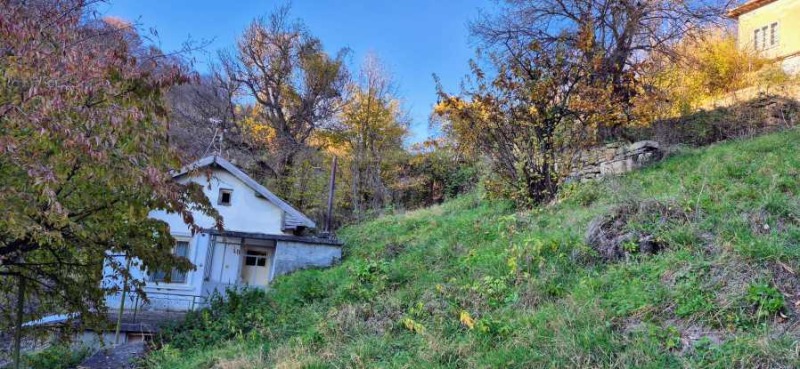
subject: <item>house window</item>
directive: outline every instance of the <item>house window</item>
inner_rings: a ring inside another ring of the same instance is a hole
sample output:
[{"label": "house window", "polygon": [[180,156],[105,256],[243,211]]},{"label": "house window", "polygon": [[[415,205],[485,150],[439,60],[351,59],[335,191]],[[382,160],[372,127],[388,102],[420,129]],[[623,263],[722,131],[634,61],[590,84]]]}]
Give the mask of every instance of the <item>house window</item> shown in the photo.
[{"label": "house window", "polygon": [[759,50],[761,49],[759,44],[760,34],[760,29],[755,29],[754,32],[754,39],[753,37],[754,42],[754,46],[755,50]]},{"label": "house window", "polygon": [[764,26],[760,28],[754,29],[754,46],[756,50],[765,50],[777,46],[779,42],[779,25],[776,21],[768,26]]},{"label": "house window", "polygon": [[770,27],[770,45],[771,47],[776,46],[778,45],[779,37],[778,31],[779,31],[778,27],[778,23],[776,22],[777,23],[772,23]]},{"label": "house window", "polygon": [[[174,269],[170,272],[158,270],[150,274],[150,281],[162,283],[162,282],[173,283],[186,283],[187,277],[187,273],[178,271],[177,269]],[[174,255],[182,257],[188,257],[189,247],[189,241],[178,241],[173,251]]]},{"label": "house window", "polygon": [[218,204],[221,205],[230,206],[232,202],[232,194],[233,190],[229,189],[220,189],[218,201]]},{"label": "house window", "polygon": [[245,258],[245,265],[248,266],[262,266],[260,267],[266,266],[267,253],[265,251],[247,250]]}]

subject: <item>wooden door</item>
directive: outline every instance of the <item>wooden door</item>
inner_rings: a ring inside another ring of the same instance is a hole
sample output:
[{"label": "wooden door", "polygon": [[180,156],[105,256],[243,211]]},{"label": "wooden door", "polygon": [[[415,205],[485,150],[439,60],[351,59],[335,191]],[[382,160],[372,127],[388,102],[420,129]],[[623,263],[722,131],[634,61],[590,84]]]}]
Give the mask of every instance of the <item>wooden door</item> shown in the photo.
[{"label": "wooden door", "polygon": [[242,282],[251,286],[266,286],[269,282],[269,274],[271,267],[273,251],[271,249],[260,247],[246,247],[243,260],[242,273]]}]

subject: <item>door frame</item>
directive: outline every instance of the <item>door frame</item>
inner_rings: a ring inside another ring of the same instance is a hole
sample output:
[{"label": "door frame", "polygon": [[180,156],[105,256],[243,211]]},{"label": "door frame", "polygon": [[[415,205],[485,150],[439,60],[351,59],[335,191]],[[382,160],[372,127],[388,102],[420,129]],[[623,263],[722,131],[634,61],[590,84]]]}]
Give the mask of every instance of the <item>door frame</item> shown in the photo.
[{"label": "door frame", "polygon": [[244,280],[243,272],[248,267],[246,264],[247,250],[253,250],[261,252],[266,252],[266,259],[265,263],[269,264],[267,272],[267,281],[263,286],[267,286],[271,283],[273,275],[276,247],[257,245],[249,245],[244,243],[241,248],[240,270],[239,277],[243,284],[249,282]]}]

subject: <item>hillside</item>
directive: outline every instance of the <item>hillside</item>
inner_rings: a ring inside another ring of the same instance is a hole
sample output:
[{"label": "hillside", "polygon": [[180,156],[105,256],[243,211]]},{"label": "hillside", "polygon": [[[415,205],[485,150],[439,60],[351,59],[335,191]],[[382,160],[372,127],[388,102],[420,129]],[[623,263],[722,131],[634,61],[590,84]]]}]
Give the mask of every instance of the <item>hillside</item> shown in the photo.
[{"label": "hillside", "polygon": [[154,368],[349,367],[638,367],[781,368],[798,367],[800,284],[795,273],[800,270],[800,131],[793,130],[744,141],[734,141],[699,150],[687,150],[645,170],[620,178],[566,188],[559,203],[531,211],[516,211],[507,203],[484,199],[476,193],[428,209],[386,217],[341,231],[340,235],[346,242],[345,261],[333,269],[305,271],[279,280],[271,293],[250,292],[195,314],[160,337],[163,347],[146,359],[145,366]]}]

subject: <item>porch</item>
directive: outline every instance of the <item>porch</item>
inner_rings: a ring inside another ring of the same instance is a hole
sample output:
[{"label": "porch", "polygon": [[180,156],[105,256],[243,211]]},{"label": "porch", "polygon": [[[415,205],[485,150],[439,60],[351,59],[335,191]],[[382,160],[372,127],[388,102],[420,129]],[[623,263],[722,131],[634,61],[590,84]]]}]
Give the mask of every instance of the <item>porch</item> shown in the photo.
[{"label": "porch", "polygon": [[331,266],[341,258],[341,242],[334,239],[229,231],[208,230],[209,240],[203,271],[202,286],[199,296],[206,300],[214,293],[224,294],[228,289],[251,288],[267,288],[276,277],[301,269]]},{"label": "porch", "polygon": [[[337,262],[341,257],[341,243],[333,239],[228,231],[209,230],[190,237],[176,237],[183,244],[182,253],[192,261],[196,268],[186,273],[172,271],[168,280],[161,279],[166,273],[157,274],[158,280],[143,271],[133,270],[132,277],[145,282],[144,290],[149,300],[143,300],[129,289],[124,281],[107,279],[106,288],[118,287],[128,293],[118,292],[107,297],[107,305],[111,308],[133,312],[148,311],[190,311],[205,307],[214,294],[224,295],[228,290],[247,288],[267,288],[276,277],[301,269],[327,267]],[[125,263],[124,255],[112,255],[118,263]]]}]

